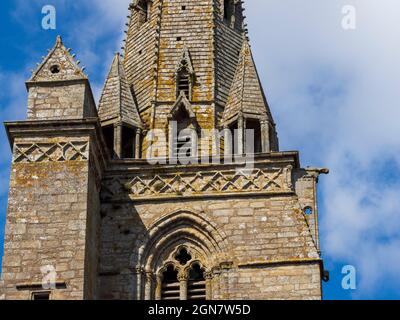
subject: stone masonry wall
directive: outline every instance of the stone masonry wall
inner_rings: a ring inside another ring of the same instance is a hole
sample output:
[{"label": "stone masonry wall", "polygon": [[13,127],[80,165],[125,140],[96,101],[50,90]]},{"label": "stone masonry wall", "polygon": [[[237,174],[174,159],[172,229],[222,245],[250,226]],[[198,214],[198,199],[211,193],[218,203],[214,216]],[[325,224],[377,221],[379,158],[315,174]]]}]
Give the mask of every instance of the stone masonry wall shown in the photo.
[{"label": "stone masonry wall", "polygon": [[95,105],[91,100],[91,94],[87,84],[74,82],[68,83],[65,82],[58,85],[53,83],[51,85],[47,84],[37,84],[29,88],[28,103],[28,120],[37,120],[72,119],[76,119],[88,117],[95,117],[97,114]]},{"label": "stone masonry wall", "polygon": [[[52,299],[80,299],[84,298],[85,273],[94,271],[85,264],[85,256],[90,247],[87,238],[94,228],[86,228],[88,217],[95,214],[88,205],[88,197],[92,189],[88,188],[89,172],[89,137],[70,138],[66,137],[56,138],[16,139],[14,146],[14,160],[12,165],[5,242],[5,251],[3,263],[3,279],[6,286],[6,299],[31,299],[31,287],[40,288],[44,275],[40,268],[44,266],[53,266],[57,274],[57,283],[65,283],[65,288],[61,288],[52,292]],[[96,277],[94,273],[86,277],[91,278]],[[17,290],[17,286],[22,289]]]},{"label": "stone masonry wall", "polygon": [[224,298],[244,300],[317,300],[321,299],[321,287],[320,266],[318,263],[306,264],[262,267],[258,267],[243,269],[239,269],[236,274],[230,277],[232,283],[229,291],[224,294],[215,298]]},{"label": "stone masonry wall", "polygon": [[[303,214],[298,208],[297,196],[273,196],[269,197],[242,197],[234,199],[187,200],[129,204],[102,204],[103,215],[101,237],[101,290],[103,297],[108,299],[117,298],[140,297],[134,284],[139,280],[129,267],[137,255],[139,248],[148,237],[148,231],[153,223],[167,214],[181,210],[200,213],[207,220],[216,224],[218,230],[226,237],[227,247],[223,255],[233,265],[213,282],[213,298],[218,299],[246,299],[250,298],[261,299],[285,299],[290,298],[321,299],[321,283],[318,253],[313,242]],[[270,265],[275,261],[290,261],[289,265]],[[126,278],[136,279],[131,286],[123,285]],[[225,281],[224,274],[230,279]],[[309,265],[310,260],[314,263]]]}]

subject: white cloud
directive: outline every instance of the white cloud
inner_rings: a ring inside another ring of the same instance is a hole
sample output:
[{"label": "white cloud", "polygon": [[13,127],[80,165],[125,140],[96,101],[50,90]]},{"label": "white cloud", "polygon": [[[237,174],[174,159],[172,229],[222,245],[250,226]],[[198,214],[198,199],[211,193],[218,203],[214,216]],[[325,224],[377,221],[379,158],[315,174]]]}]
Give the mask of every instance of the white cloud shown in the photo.
[{"label": "white cloud", "polygon": [[[372,1],[342,1],[292,0],[275,0],[265,1],[247,0],[247,15],[253,47],[259,68],[273,111],[276,116],[283,148],[301,148],[303,164],[323,165],[331,168],[331,176],[321,178],[324,203],[321,212],[322,220],[321,231],[323,249],[329,257],[357,265],[361,278],[360,286],[354,297],[369,297],[382,285],[400,286],[400,280],[396,275],[400,270],[400,254],[395,249],[400,239],[400,181],[400,145],[399,105],[400,97],[400,63],[399,22],[400,4],[394,0]],[[357,28],[353,31],[344,31],[341,27],[342,5],[354,4],[357,14]],[[387,180],[391,177],[396,181],[389,184]]]}]

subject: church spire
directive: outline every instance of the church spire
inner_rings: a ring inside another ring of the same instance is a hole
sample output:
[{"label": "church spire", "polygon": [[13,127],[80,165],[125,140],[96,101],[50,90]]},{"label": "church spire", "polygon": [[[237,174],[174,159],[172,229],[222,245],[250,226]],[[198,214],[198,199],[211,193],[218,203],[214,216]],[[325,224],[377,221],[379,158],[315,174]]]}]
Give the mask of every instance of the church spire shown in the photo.
[{"label": "church spire", "polygon": [[[124,64],[127,82],[132,90],[140,116],[147,128],[169,132],[169,115],[183,90],[194,111],[199,128],[209,132],[221,126],[221,118],[226,125],[234,121],[240,110],[245,118],[252,118],[270,127],[270,137],[274,136],[274,123],[260,83],[248,43],[246,25],[244,24],[243,1],[235,0],[191,0],[183,3],[171,0],[140,0],[132,2],[124,51]],[[265,143],[263,150],[277,149],[270,146],[277,143]],[[235,97],[235,88],[242,88],[241,96]],[[252,98],[256,100],[252,105]],[[210,136],[203,139],[210,140]],[[244,70],[245,74],[239,74]]]}]

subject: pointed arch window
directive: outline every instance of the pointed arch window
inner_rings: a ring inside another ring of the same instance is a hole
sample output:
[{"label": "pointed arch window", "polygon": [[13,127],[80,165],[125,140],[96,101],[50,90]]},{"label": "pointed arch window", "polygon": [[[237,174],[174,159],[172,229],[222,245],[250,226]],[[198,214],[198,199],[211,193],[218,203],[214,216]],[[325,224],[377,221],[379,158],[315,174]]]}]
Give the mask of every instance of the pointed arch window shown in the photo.
[{"label": "pointed arch window", "polygon": [[194,72],[193,67],[190,56],[189,50],[185,47],[182,52],[180,60],[178,61],[178,65],[176,69],[176,96],[178,99],[182,92],[188,100],[192,100],[192,93],[194,78]]},{"label": "pointed arch window", "polygon": [[176,139],[172,140],[172,145],[173,157],[177,158],[181,161],[186,158],[188,159],[196,156],[197,152],[197,133],[194,121],[190,116],[185,110],[180,109],[175,115],[172,119],[172,128],[176,133]]},{"label": "pointed arch window", "polygon": [[164,300],[168,300],[172,301],[176,300],[180,300],[180,284],[178,280],[178,272],[175,268],[173,264],[170,264],[162,274],[162,278],[161,299]]},{"label": "pointed arch window", "polygon": [[206,287],[205,272],[204,268],[201,267],[199,263],[194,263],[189,270],[188,279],[188,300],[206,300]]},{"label": "pointed arch window", "polygon": [[168,260],[164,265],[160,272],[160,277],[161,281],[157,284],[161,287],[159,299],[163,300],[167,300],[171,301],[176,300],[207,300],[207,280],[210,287],[210,278],[212,277],[208,276],[206,281],[206,269],[191,250],[185,247],[177,247],[174,253],[169,256]]},{"label": "pointed arch window", "polygon": [[196,120],[196,116],[191,105],[184,92],[182,90],[175,104],[172,108],[169,118],[169,155],[171,163],[179,161],[180,164],[186,164],[193,163],[197,157],[198,151],[198,147],[199,127]]}]

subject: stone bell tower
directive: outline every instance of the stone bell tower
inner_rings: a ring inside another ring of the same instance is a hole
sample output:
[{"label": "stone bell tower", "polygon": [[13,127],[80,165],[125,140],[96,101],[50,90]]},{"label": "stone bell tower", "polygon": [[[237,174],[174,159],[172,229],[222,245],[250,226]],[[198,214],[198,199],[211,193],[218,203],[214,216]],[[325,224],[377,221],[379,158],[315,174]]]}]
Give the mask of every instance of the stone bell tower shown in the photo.
[{"label": "stone bell tower", "polygon": [[[87,299],[183,300],[244,299],[322,299],[321,279],[325,277],[320,251],[318,225],[317,184],[319,175],[328,169],[301,168],[298,152],[280,152],[275,123],[261,84],[245,28],[243,0],[133,0],[129,7],[130,15],[123,54],[115,55],[96,111],[88,80],[60,39],[27,84],[29,92],[28,121],[6,124],[13,150],[13,159],[3,273],[6,298],[28,299],[46,293],[48,298]],[[56,287],[43,291],[40,281],[42,265],[55,267]],[[189,156],[190,162],[181,161],[181,154]]]}]

